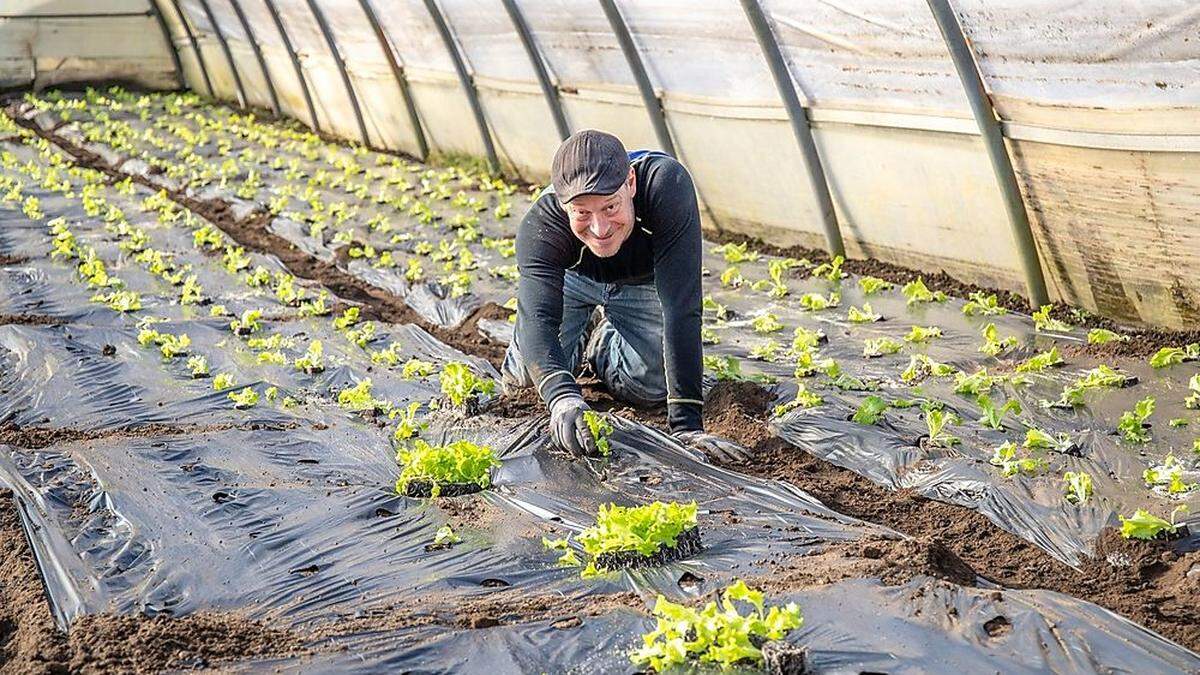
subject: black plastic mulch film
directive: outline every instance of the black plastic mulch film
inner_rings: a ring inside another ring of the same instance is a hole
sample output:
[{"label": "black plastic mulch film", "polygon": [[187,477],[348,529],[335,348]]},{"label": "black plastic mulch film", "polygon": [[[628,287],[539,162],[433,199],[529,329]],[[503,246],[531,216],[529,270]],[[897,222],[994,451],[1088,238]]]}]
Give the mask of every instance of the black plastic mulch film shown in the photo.
[{"label": "black plastic mulch film", "polygon": [[[373,395],[401,406],[438,395],[436,378],[404,379],[332,328],[330,317],[300,317],[264,289],[251,289],[194,246],[188,226],[161,225],[138,205],[152,192],[138,185],[128,197],[108,187],[103,195],[149,234],[150,245],[192,266],[206,294],[239,316],[246,309],[264,309],[264,335],[281,334],[289,360],[320,338],[328,367],[316,375],[266,363],[205,306],[180,307],[175,290],[118,249],[118,240],[79,205],[26,179],[23,192],[38,197],[46,217],[32,220],[15,204],[0,205],[0,254],[28,260],[0,267],[0,312],[54,316],[62,324],[0,326],[0,423],[101,431],[87,440],[59,442],[39,450],[8,447],[0,458],[0,478],[15,490],[55,612],[64,626],[81,613],[112,611],[180,615],[203,609],[233,610],[280,625],[311,628],[396,607],[449,606],[490,596],[585,598],[632,590],[651,603],[656,594],[693,599],[740,577],[770,576],[769,560],[816,551],[831,542],[900,534],[835,513],[795,487],[720,470],[654,430],[619,419],[608,460],[572,461],[549,450],[544,419],[507,420],[485,415],[459,422],[430,413],[429,439],[466,438],[496,447],[502,461],[492,488],[472,497],[479,511],[449,550],[425,550],[450,514],[435,501],[397,497],[391,427],[339,408],[335,393],[369,376]],[[795,325],[822,329],[830,339],[820,350],[856,376],[881,380],[881,392],[844,391],[809,380],[827,403],[774,420],[778,433],[804,449],[884,484],[971,507],[1069,563],[1077,560],[1102,526],[1139,505],[1161,513],[1164,501],[1141,486],[1141,471],[1171,450],[1190,456],[1190,434],[1167,427],[1164,412],[1154,416],[1152,456],[1141,456],[1109,434],[1117,415],[1151,392],[1162,410],[1182,410],[1187,367],[1154,372],[1140,363],[1113,363],[1142,378],[1134,389],[1105,391],[1076,412],[1040,409],[1037,400],[1056,397],[1063,384],[1092,364],[1080,358],[1003,394],[1022,400],[1025,421],[1078,439],[1082,457],[1060,456],[1042,477],[1005,479],[986,460],[1002,438],[1018,438],[1016,424],[994,433],[972,423],[951,428],[964,441],[949,450],[919,449],[920,408],[888,409],[881,425],[863,426],[846,419],[865,395],[912,396],[897,380],[911,350],[874,360],[860,357],[864,337],[903,336],[911,325],[938,325],[946,334],[921,351],[968,372],[992,360],[976,353],[980,326],[990,321],[1020,341],[1006,363],[1081,336],[1034,334],[1028,317],[963,317],[959,300],[908,308],[897,290],[868,298],[885,321],[857,326],[845,322],[845,309],[864,300],[852,278],[842,281],[839,309],[803,313],[795,300],[804,292],[834,290],[830,281],[789,281],[793,293],[780,301],[745,288],[724,290],[716,280],[726,263],[710,254],[708,289],[734,312],[708,353],[743,356],[764,338],[748,328],[751,315],[769,308],[787,328],[775,338],[786,344]],[[1095,605],[1050,592],[973,589],[922,577],[899,586],[855,579],[771,598],[800,603],[806,623],[788,639],[809,649],[809,662],[817,671],[1195,671],[1199,657]],[[545,619],[471,630],[435,623],[324,638],[315,657],[243,664],[344,672],[398,668],[410,672],[634,671],[628,656],[653,620],[632,610],[610,610],[566,630]],[[603,503],[637,504],[656,499],[697,500],[705,548],[696,556],[664,566],[581,580],[578,568],[560,568],[540,540],[581,531]],[[505,302],[516,284],[483,271],[514,262],[476,243],[470,247],[480,261],[470,292],[455,299],[443,285],[406,282],[402,267],[382,270],[352,259],[345,269],[404,298],[434,323],[454,326],[482,301]],[[67,262],[50,260],[47,221],[60,215],[143,300],[143,310],[125,316],[94,302]],[[232,374],[235,388],[214,392],[211,378],[194,380],[182,362],[137,344],[137,320],[145,315],[167,319],[152,328],[191,336],[191,352],[207,356],[212,373]],[[458,353],[415,326],[379,324],[371,349],[395,346],[401,364],[412,355],[438,364],[464,359],[484,376],[497,376],[487,363]],[[343,226],[380,250],[412,248],[420,238],[393,244],[389,238],[407,231],[386,207],[329,189],[324,196],[359,206]],[[216,158],[216,141],[291,160],[306,172],[337,171],[327,163],[260,147],[229,133],[230,111],[198,107],[190,111],[225,123],[200,150]],[[271,228],[311,254],[334,260],[331,232],[315,238],[285,210]],[[171,179],[85,138],[74,121],[57,132],[151,181]],[[1062,501],[1063,469],[1086,470],[1095,478],[1096,498],[1082,508]],[[980,410],[945,381],[931,378],[922,389],[972,421]],[[149,122],[127,108],[109,113],[141,130],[162,119],[194,128],[194,121],[164,113],[164,97],[151,97]],[[225,395],[247,385],[264,395],[274,385],[281,399],[238,411]],[[34,149],[13,138],[0,146],[23,162],[42,162]],[[509,235],[517,216],[500,222],[483,212],[483,235]],[[264,203],[286,181],[282,171],[262,169]],[[1001,614],[1013,623],[1003,640],[991,639],[983,625]],[[361,224],[380,213],[398,222],[391,232],[371,231]],[[745,362],[744,366],[792,379],[790,365]],[[766,261],[739,266],[748,279],[766,278]],[[283,271],[275,258],[250,252],[253,265]],[[149,424],[164,425],[158,436],[121,431]],[[228,188],[204,188],[251,209]],[[59,127],[49,114],[26,111],[45,127]],[[486,328],[502,337],[509,326],[494,320]],[[779,386],[781,403],[795,390]]]}]

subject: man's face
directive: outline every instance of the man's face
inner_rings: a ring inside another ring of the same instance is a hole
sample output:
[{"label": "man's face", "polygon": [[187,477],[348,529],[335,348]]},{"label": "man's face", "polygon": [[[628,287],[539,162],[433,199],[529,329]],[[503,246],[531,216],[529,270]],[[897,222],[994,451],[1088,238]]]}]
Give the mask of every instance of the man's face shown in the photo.
[{"label": "man's face", "polygon": [[597,257],[604,258],[614,255],[632,232],[635,219],[632,199],[636,193],[635,174],[631,166],[627,179],[617,191],[609,195],[580,195],[564,206],[573,232]]}]

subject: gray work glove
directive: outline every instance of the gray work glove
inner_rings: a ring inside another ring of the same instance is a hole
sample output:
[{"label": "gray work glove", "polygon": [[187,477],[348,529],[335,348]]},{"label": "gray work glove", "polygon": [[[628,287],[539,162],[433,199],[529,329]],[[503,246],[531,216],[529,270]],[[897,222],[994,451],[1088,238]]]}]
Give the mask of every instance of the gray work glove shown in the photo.
[{"label": "gray work glove", "polygon": [[675,432],[673,436],[685,445],[702,452],[711,462],[726,463],[739,463],[750,459],[750,453],[740,445],[715,435],[700,430]]},{"label": "gray work glove", "polygon": [[580,396],[564,396],[554,401],[550,409],[550,431],[551,439],[557,447],[578,456],[586,455],[595,456],[599,455],[599,451],[584,418],[584,411],[591,410]]}]

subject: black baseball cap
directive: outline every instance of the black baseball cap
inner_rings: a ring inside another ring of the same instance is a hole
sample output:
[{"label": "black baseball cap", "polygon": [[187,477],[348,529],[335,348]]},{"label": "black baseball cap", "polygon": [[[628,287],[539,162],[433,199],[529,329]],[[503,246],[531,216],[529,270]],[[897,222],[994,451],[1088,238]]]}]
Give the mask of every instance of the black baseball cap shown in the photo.
[{"label": "black baseball cap", "polygon": [[551,182],[560,202],[567,203],[577,196],[591,194],[609,195],[617,191],[627,178],[630,165],[627,153],[621,141],[614,135],[594,129],[584,129],[570,136],[560,145],[554,156],[551,167]]}]

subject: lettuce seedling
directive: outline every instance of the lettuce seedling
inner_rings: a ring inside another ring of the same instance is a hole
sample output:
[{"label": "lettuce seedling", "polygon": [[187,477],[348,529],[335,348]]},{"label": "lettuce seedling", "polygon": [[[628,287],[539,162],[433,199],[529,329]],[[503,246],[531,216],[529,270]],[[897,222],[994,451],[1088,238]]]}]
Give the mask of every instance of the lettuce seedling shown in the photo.
[{"label": "lettuce seedling", "polygon": [[1055,345],[1049,350],[1037,354],[1018,364],[1015,368],[1017,373],[1041,372],[1050,367],[1061,365],[1065,363]]},{"label": "lettuce seedling", "polygon": [[592,410],[585,410],[583,414],[585,422],[598,450],[602,456],[609,456],[611,453],[611,445],[609,439],[614,430],[610,421],[606,415]]},{"label": "lettuce seedling", "polygon": [[[657,624],[655,630],[643,636],[643,646],[631,654],[631,661],[640,666],[647,666],[655,672],[673,672],[681,667],[690,671],[696,664],[716,664],[722,671],[741,665],[760,666],[764,660],[760,646],[767,641],[783,639],[792,631],[803,625],[801,610],[795,603],[765,608],[763,594],[746,586],[739,580],[722,592],[720,601],[710,601],[700,610],[670,602],[660,594],[653,609]],[[752,607],[747,614],[741,614],[735,602],[747,603]]]},{"label": "lettuce seedling", "polygon": [[1046,468],[1048,463],[1043,459],[1035,457],[1020,457],[1015,443],[1009,441],[994,449],[993,454],[988,463],[1000,467],[1003,477],[1010,477],[1020,474],[1033,475]]},{"label": "lettuce seedling", "polygon": [[702,301],[702,310],[705,312],[712,312],[718,321],[724,321],[728,319],[728,311],[726,306],[719,303],[710,295],[705,295]]},{"label": "lettuce seedling", "polygon": [[707,326],[702,326],[700,332],[702,344],[709,345],[713,345],[720,344],[721,340],[720,338],[713,329]]},{"label": "lettuce seedling", "polygon": [[385,400],[377,399],[372,396],[373,384],[371,378],[364,378],[354,386],[341,390],[338,394],[337,401],[339,406],[345,409],[358,412],[376,412],[381,411],[385,412],[391,409],[391,403]]},{"label": "lettuce seedling", "polygon": [[543,536],[542,539],[543,546],[548,550],[561,552],[561,556],[557,559],[556,564],[563,567],[577,567],[583,565],[569,544],[569,538],[549,539]]},{"label": "lettuce seedling", "polygon": [[408,380],[416,378],[423,378],[432,375],[436,368],[435,364],[412,357],[402,366],[401,373],[402,379]]},{"label": "lettuce seedling", "polygon": [[1154,369],[1159,369],[1189,361],[1197,360],[1200,356],[1200,343],[1191,343],[1182,348],[1178,347],[1164,347],[1158,350],[1150,359],[1149,363]]},{"label": "lettuce seedling", "polygon": [[909,333],[904,336],[904,341],[911,343],[924,343],[934,338],[940,338],[943,334],[942,330],[937,326],[924,327],[913,325],[910,329]]},{"label": "lettuce seedling", "polygon": [[411,402],[405,409],[393,409],[392,414],[399,419],[397,426],[393,433],[393,440],[398,443],[402,443],[417,436],[427,425],[423,422],[416,421],[416,414],[421,406],[421,402]]},{"label": "lettuce seedling", "polygon": [[304,355],[296,359],[294,364],[296,368],[310,375],[322,372],[325,367],[323,359],[323,344],[321,340],[314,339],[309,345]]},{"label": "lettuce seedling", "polygon": [[1026,430],[1026,435],[1022,445],[1023,448],[1033,450],[1045,450],[1062,454],[1077,454],[1078,447],[1074,440],[1066,432],[1060,432],[1056,436],[1035,427],[1031,427]]},{"label": "lettuce seedling", "polygon": [[872,425],[877,424],[888,407],[888,403],[881,397],[876,395],[869,395],[860,404],[851,418],[853,422],[865,425]]},{"label": "lettuce seedling", "polygon": [[1015,336],[1008,336],[1000,339],[998,329],[994,323],[988,323],[983,328],[981,333],[984,339],[984,344],[979,347],[978,351],[987,355],[995,357],[1015,347],[1018,342]]},{"label": "lettuce seedling", "polygon": [[1032,314],[1032,318],[1035,324],[1035,330],[1038,332],[1068,332],[1073,329],[1071,325],[1063,321],[1051,317],[1050,313],[1052,309],[1052,305],[1042,305],[1040,309]]},{"label": "lettuce seedling", "polygon": [[923,354],[915,354],[910,356],[910,362],[900,375],[902,381],[906,384],[912,385],[928,377],[946,377],[954,374],[959,371],[952,365],[938,362]]},{"label": "lettuce seedling", "polygon": [[409,484],[415,481],[432,483],[431,495],[436,498],[440,493],[443,486],[449,484],[474,484],[486,489],[490,484],[490,469],[501,465],[490,446],[481,446],[466,440],[461,440],[441,446],[432,446],[417,438],[411,446],[400,449],[397,454],[397,461],[404,467],[397,481],[396,488],[399,493],[404,494]]},{"label": "lettuce seedling", "polygon": [[748,250],[748,243],[737,244],[731,243],[727,243],[711,249],[713,253],[722,255],[727,263],[736,264],[744,262],[752,262],[756,261],[760,258],[761,254],[755,251]]},{"label": "lettuce seedling", "polygon": [[360,319],[361,311],[359,307],[350,307],[343,311],[342,315],[333,319],[333,328],[339,332],[344,331],[358,323]]},{"label": "lettuce seedling", "polygon": [[894,284],[885,280],[871,276],[865,276],[858,279],[858,284],[866,296],[872,295],[880,291],[893,288]]},{"label": "lettuce seedling", "polygon": [[1132,538],[1146,540],[1157,538],[1165,534],[1174,534],[1182,523],[1175,522],[1178,513],[1188,511],[1188,505],[1180,505],[1171,511],[1171,520],[1167,521],[1154,515],[1143,509],[1137,509],[1132,517],[1118,516],[1122,524],[1120,535],[1127,539]]},{"label": "lettuce seedling", "polygon": [[[610,504],[600,506],[595,524],[583,530],[577,538],[587,554],[593,558],[605,553],[634,552],[644,556],[652,556],[665,547],[674,547],[680,534],[696,527],[698,508],[696,502],[684,503],[654,501],[647,505],[627,507]],[[595,572],[601,571],[592,561],[589,566]]]},{"label": "lettuce seedling", "polygon": [[1019,414],[1023,411],[1018,400],[1009,398],[1002,406],[996,406],[986,394],[980,394],[977,398],[977,403],[984,414],[978,420],[981,424],[996,430],[1003,428],[1003,418],[1006,413]]},{"label": "lettuce seedling", "polygon": [[864,341],[863,356],[867,358],[873,358],[896,353],[900,351],[903,347],[903,343],[886,336],[878,338],[870,338]]},{"label": "lettuce seedling", "polygon": [[781,354],[781,346],[779,342],[773,339],[768,339],[751,347],[749,354],[750,358],[771,362],[780,358]]},{"label": "lettuce seedling", "polygon": [[818,372],[826,372],[836,364],[831,358],[821,358],[818,352],[812,348],[808,348],[803,351],[793,353],[796,359],[796,363],[794,371],[794,376],[798,378],[808,377]]},{"label": "lettuce seedling", "polygon": [[971,374],[959,372],[955,374],[955,383],[954,392],[958,394],[977,397],[991,390],[995,385],[997,378],[988,374],[986,368],[980,367],[977,371]]},{"label": "lettuce seedling", "polygon": [[1083,505],[1090,499],[1093,493],[1093,482],[1090,474],[1081,471],[1077,472],[1066,471],[1063,476],[1065,495],[1065,499],[1070,503],[1077,505]]},{"label": "lettuce seedling", "polygon": [[262,310],[244,310],[240,318],[233,319],[230,323],[230,330],[237,335],[248,335],[258,331],[262,326],[261,322]]},{"label": "lettuce seedling", "polygon": [[852,323],[863,323],[876,322],[882,320],[882,315],[874,312],[869,302],[864,304],[861,310],[854,306],[849,307],[847,319]]},{"label": "lettuce seedling", "polygon": [[1184,402],[1185,407],[1189,409],[1200,409],[1200,374],[1195,374],[1190,378],[1188,386],[1189,393]]},{"label": "lettuce seedling", "polygon": [[1172,454],[1168,454],[1163,463],[1146,469],[1143,473],[1143,478],[1146,485],[1158,492],[1162,492],[1169,496],[1173,496],[1189,492],[1197,488],[1197,483],[1186,483],[1183,479],[1184,467]]},{"label": "lettuce seedling", "polygon": [[1107,329],[1099,328],[1094,328],[1089,331],[1087,335],[1087,340],[1088,344],[1100,345],[1109,343],[1115,341],[1126,342],[1130,340],[1130,336],[1121,334]]},{"label": "lettuce seedling", "polygon": [[802,326],[797,326],[793,332],[793,338],[790,350],[795,354],[808,351],[817,347],[821,342],[826,340],[826,335],[821,331],[808,329]]},{"label": "lettuce seedling", "polygon": [[252,387],[246,387],[237,392],[228,392],[227,397],[234,402],[236,408],[241,409],[252,407],[258,403],[259,399],[259,395]]},{"label": "lettuce seedling", "polygon": [[1126,442],[1140,444],[1150,442],[1150,433],[1145,422],[1153,412],[1155,407],[1155,398],[1148,396],[1137,402],[1133,410],[1124,412],[1119,419],[1117,430]]},{"label": "lettuce seedling", "polygon": [[722,286],[736,288],[745,283],[745,279],[741,274],[739,268],[731,265],[724,270],[720,276],[720,282]]},{"label": "lettuce seedling", "polygon": [[262,351],[257,355],[256,360],[258,364],[275,365],[286,365],[287,361],[287,357],[280,351]]},{"label": "lettuce seedling", "polygon": [[845,261],[844,257],[840,255],[835,255],[830,262],[820,264],[812,272],[812,278],[822,278],[835,282],[847,277],[849,275],[841,269]]},{"label": "lettuce seedling", "polygon": [[142,309],[142,305],[140,296],[137,292],[125,290],[113,291],[107,294],[96,294],[89,300],[104,304],[114,311],[125,313],[137,311]]},{"label": "lettuce seedling", "polygon": [[196,355],[188,358],[186,365],[189,369],[193,378],[199,378],[206,377],[210,374],[209,366],[206,359],[203,355]]},{"label": "lettuce seedling", "polygon": [[806,311],[818,311],[838,306],[841,298],[839,293],[835,291],[829,294],[829,296],[824,296],[819,293],[806,293],[801,296],[798,301],[801,308]]},{"label": "lettuce seedling", "polygon": [[774,411],[774,415],[778,417],[797,409],[802,408],[810,408],[818,406],[824,403],[823,398],[814,392],[810,392],[803,383],[798,383],[798,389],[796,395],[792,400],[780,405],[775,406]]},{"label": "lettuce seedling", "polygon": [[931,291],[925,284],[922,277],[905,284],[901,290],[903,295],[906,297],[908,305],[933,302],[942,302],[946,300],[948,296],[942,291]]},{"label": "lettuce seedling", "polygon": [[790,258],[771,260],[768,266],[768,279],[757,281],[752,284],[752,288],[757,291],[767,290],[770,296],[777,299],[786,296],[790,291],[782,277],[786,271],[801,264],[800,261]]},{"label": "lettuce seedling", "polygon": [[451,362],[444,366],[439,377],[441,391],[447,398],[452,406],[456,408],[464,408],[468,403],[477,401],[480,394],[490,395],[494,392],[495,384],[493,380],[478,377],[465,363],[457,362]]},{"label": "lettuce seedling", "polygon": [[765,334],[781,330],[785,327],[778,320],[778,316],[772,313],[767,312],[752,319],[751,324],[752,328],[756,333]]},{"label": "lettuce seedling", "polygon": [[742,372],[740,361],[734,356],[703,355],[703,364],[706,369],[712,371],[717,380],[724,381],[745,381],[763,383],[773,382],[774,378],[761,374],[746,374]]},{"label": "lettuce seedling", "polygon": [[962,313],[967,316],[986,315],[1002,315],[1006,314],[1008,310],[999,304],[995,294],[986,295],[982,292],[974,292],[969,295],[969,301],[962,307]]},{"label": "lettuce seedling", "polygon": [[962,421],[954,414],[941,409],[931,409],[926,411],[925,420],[929,434],[928,435],[927,445],[937,447],[947,448],[960,443],[960,439],[948,433],[945,428],[951,424],[958,424]]},{"label": "lettuce seedling", "polygon": [[1092,389],[1123,387],[1136,379],[1123,372],[1102,364],[1085,372],[1071,384],[1065,387],[1059,399],[1053,402],[1044,402],[1043,405],[1050,407],[1072,408],[1083,404],[1085,392]]}]

